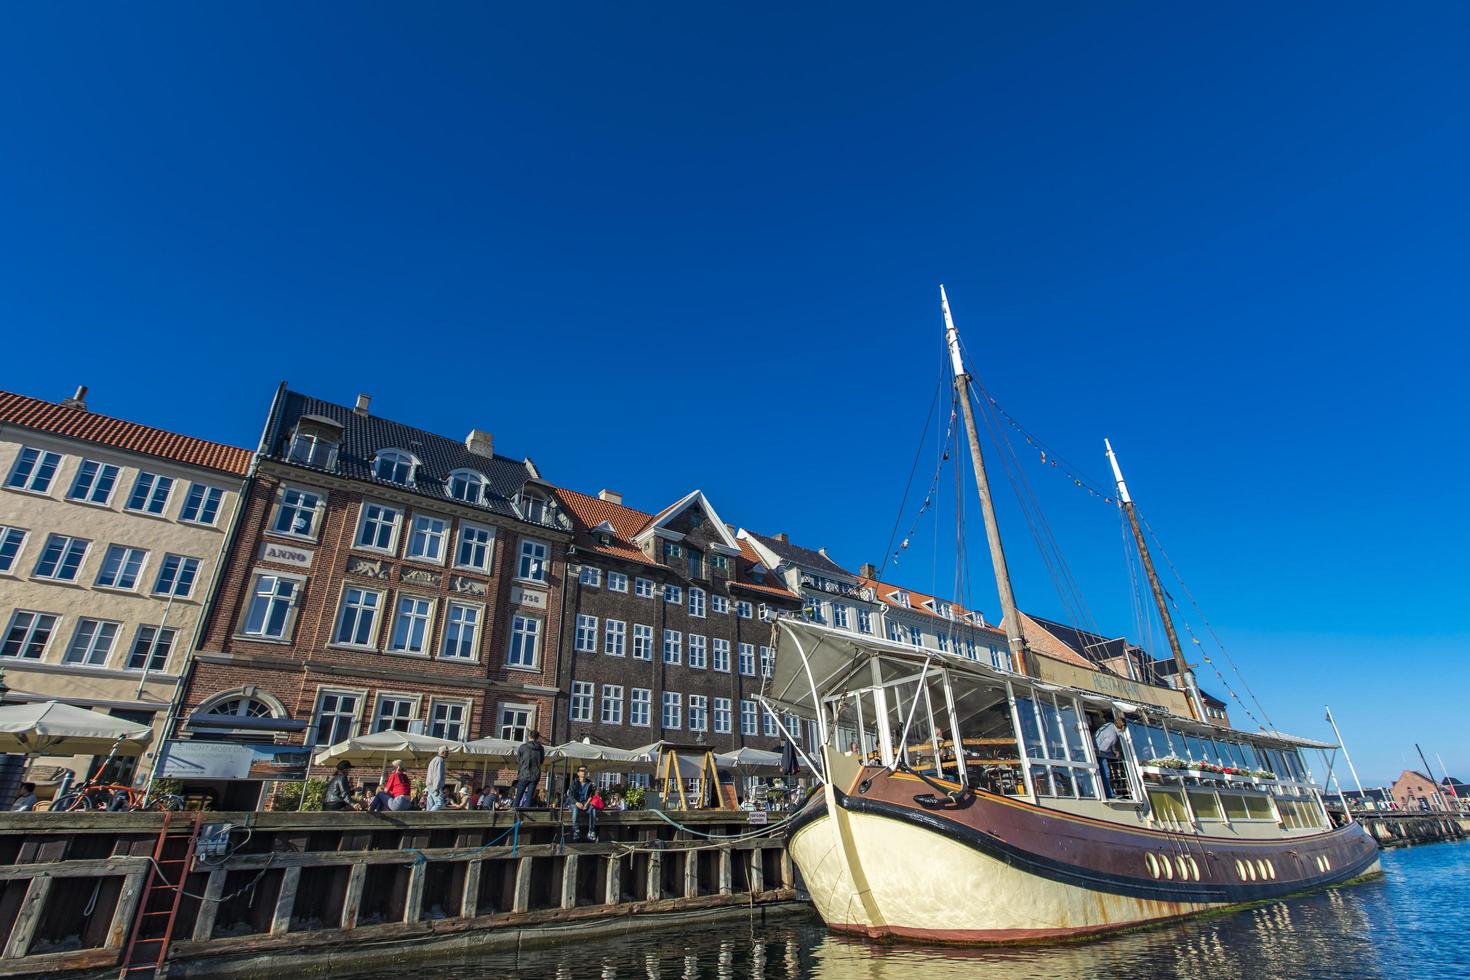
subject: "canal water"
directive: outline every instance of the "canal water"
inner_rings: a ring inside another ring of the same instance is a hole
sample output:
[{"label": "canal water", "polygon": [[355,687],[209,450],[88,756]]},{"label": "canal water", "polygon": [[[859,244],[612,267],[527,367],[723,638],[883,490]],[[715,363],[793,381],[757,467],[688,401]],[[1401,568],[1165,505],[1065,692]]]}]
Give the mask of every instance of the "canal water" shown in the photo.
[{"label": "canal water", "polygon": [[385,955],[382,970],[338,975],[359,980],[400,980],[404,975],[507,980],[806,980],[971,980],[983,976],[1010,978],[1242,978],[1457,978],[1470,976],[1470,842],[1428,845],[1385,852],[1383,878],[1173,925],[1077,945],[974,949],[877,944],[832,936],[813,915],[760,922],[758,918],[671,929],[630,928],[626,935],[521,952],[472,955],[460,960],[413,964],[412,953],[398,948]]}]

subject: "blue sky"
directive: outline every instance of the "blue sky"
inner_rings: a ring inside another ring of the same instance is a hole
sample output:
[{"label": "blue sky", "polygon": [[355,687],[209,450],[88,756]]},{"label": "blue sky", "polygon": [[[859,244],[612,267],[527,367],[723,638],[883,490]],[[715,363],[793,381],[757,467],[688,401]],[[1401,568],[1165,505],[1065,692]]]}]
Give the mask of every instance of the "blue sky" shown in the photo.
[{"label": "blue sky", "polygon": [[[370,391],[377,412],[450,434],[488,428],[503,453],[533,456],[550,479],[587,491],[610,485],[652,511],[699,485],[730,521],[825,547],[848,566],[882,558],[939,366],[938,282],[946,283],[977,374],[1002,404],[1053,448],[1105,483],[1102,437],[1113,438],[1139,503],[1278,726],[1321,737],[1323,702],[1333,704],[1365,779],[1391,778],[1421,744],[1470,779],[1460,705],[1467,678],[1464,364],[1470,205],[1463,6],[1425,4],[1397,16],[1372,5],[959,7],[496,5],[448,5],[9,7],[0,36],[0,320],[8,337],[0,386],[57,399],[84,382],[96,410],[252,445],[277,381],[341,402]],[[1135,634],[1117,514],[1027,456],[1028,472],[1098,625]],[[952,502],[925,517],[896,574],[918,589],[953,585]],[[1045,616],[1065,612],[1007,490],[1000,505],[1021,604]],[[974,604],[997,615],[977,521],[970,520]]]}]

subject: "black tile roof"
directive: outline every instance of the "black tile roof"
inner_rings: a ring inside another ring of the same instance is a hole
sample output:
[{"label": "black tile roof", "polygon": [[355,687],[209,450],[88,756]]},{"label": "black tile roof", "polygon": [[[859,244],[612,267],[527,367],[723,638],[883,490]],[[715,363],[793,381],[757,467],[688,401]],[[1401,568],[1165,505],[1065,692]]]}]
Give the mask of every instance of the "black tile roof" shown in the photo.
[{"label": "black tile roof", "polygon": [[[285,460],[292,432],[301,416],[320,416],[342,425],[343,435],[336,459],[336,473],[347,478],[398,488],[430,499],[450,500],[467,505],[448,494],[449,473],[457,469],[473,470],[487,478],[480,508],[512,519],[523,520],[512,500],[534,475],[525,462],[497,455],[489,457],[470,452],[464,442],[377,416],[359,414],[351,408],[287,390],[274,444],[268,448],[268,457]],[[374,477],[371,466],[378,450],[397,449],[411,453],[420,461],[412,488]]]},{"label": "black tile roof", "polygon": [[797,546],[774,538],[747,531],[750,535],[780,558],[805,567],[826,571],[851,577],[855,577],[853,573],[842,567],[818,551]]},{"label": "black tile roof", "polygon": [[1095,633],[1045,619],[1031,614],[1026,614],[1034,621],[1059,640],[1078,654],[1092,662],[1096,662],[1124,656],[1128,645],[1125,638],[1108,638]]}]

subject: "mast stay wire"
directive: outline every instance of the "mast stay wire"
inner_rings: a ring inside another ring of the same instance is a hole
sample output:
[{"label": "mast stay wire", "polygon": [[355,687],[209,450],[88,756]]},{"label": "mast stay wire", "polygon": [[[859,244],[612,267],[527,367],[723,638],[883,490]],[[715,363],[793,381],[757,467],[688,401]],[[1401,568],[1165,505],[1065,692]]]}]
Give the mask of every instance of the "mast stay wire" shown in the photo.
[{"label": "mast stay wire", "polygon": [[[1274,729],[1275,725],[1270,716],[1250,686],[1245,676],[1224,644],[1170,557],[1158,535],[1140,514],[1141,524],[1155,544],[1167,567],[1184,592],[1208,633],[1225,657],[1231,669],[1239,679],[1246,692],[1267,723]],[[1250,714],[1247,708],[1214,663],[1203,651],[1203,647],[1186,620],[1185,625],[1195,643],[1201,646],[1201,656],[1210,664],[1231,695]],[[1166,591],[1171,604],[1182,613],[1176,600]]]},{"label": "mast stay wire", "polygon": [[895,555],[894,546],[906,509],[914,478],[924,452],[930,425],[944,386],[946,371],[945,361],[941,356],[939,374],[934,393],[919,435],[918,443],[909,475],[884,554],[884,559],[879,568],[877,578],[881,579],[883,573],[891,557]]}]

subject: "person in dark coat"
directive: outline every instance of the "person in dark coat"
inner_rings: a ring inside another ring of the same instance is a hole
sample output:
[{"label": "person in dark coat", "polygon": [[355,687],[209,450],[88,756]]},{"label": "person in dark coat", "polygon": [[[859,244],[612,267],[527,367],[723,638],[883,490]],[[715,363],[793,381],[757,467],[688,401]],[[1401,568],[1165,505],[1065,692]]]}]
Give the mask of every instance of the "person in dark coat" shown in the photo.
[{"label": "person in dark coat", "polygon": [[344,760],[336,765],[334,774],[327,784],[324,797],[323,809],[327,811],[340,811],[352,808],[353,789],[349,774],[352,765]]},{"label": "person in dark coat", "polygon": [[523,809],[531,805],[535,789],[540,777],[545,751],[540,741],[540,732],[534,729],[529,732],[526,740],[517,748],[517,777],[514,784],[513,801],[516,809]]}]

